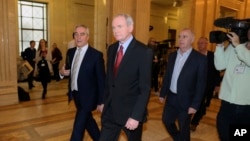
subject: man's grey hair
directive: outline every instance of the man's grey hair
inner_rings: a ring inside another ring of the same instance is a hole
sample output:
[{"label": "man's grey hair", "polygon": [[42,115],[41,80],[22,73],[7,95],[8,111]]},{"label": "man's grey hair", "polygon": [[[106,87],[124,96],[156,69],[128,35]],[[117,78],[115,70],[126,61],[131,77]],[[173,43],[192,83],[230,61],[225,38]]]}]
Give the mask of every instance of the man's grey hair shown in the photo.
[{"label": "man's grey hair", "polygon": [[133,19],[130,15],[126,14],[118,14],[113,18],[120,17],[124,17],[128,26],[135,24],[134,23]]},{"label": "man's grey hair", "polygon": [[76,24],[75,29],[76,29],[80,27],[87,29],[86,30],[87,35],[89,35],[89,30],[88,26],[81,24],[77,25]]}]

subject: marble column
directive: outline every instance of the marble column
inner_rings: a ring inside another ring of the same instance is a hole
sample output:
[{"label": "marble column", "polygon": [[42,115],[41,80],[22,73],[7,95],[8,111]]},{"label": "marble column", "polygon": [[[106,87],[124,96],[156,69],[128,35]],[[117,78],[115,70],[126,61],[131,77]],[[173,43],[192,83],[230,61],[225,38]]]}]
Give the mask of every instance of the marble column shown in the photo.
[{"label": "marble column", "polygon": [[95,0],[95,12],[94,24],[95,22],[94,29],[94,47],[103,52],[104,58],[105,60],[106,58],[106,50],[108,45],[107,42],[107,9],[107,0]]},{"label": "marble column", "polygon": [[18,39],[17,8],[17,1],[15,0],[0,0],[0,18],[1,16],[0,25],[0,106],[5,105],[9,105],[14,104],[18,102],[17,87],[17,57]]}]

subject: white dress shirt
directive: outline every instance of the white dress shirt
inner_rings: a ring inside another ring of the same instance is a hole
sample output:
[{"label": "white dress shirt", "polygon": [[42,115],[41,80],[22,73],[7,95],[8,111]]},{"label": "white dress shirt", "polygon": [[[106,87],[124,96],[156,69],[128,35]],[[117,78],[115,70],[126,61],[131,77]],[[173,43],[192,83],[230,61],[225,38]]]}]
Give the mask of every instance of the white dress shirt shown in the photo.
[{"label": "white dress shirt", "polygon": [[188,50],[185,53],[181,54],[179,49],[177,52],[177,58],[176,58],[173,72],[170,86],[170,90],[174,93],[177,93],[177,83],[179,75],[186,61],[192,50],[192,48]]},{"label": "white dress shirt", "polygon": [[[77,70],[75,75],[78,76],[74,78],[76,79],[75,80],[71,80],[71,81],[75,81],[76,83],[74,84],[77,84],[75,87],[76,88],[71,88],[72,92],[74,90],[78,90],[78,85],[77,82],[79,71],[82,61],[88,48],[88,44],[84,46],[83,46],[81,50],[80,57],[79,59],[81,60],[80,63],[77,64],[76,70]],[[72,73],[72,68],[75,61],[76,55],[78,52],[79,47],[77,47],[77,49],[74,55],[73,61],[71,67],[71,71]],[[72,74],[71,75],[72,77]]]}]

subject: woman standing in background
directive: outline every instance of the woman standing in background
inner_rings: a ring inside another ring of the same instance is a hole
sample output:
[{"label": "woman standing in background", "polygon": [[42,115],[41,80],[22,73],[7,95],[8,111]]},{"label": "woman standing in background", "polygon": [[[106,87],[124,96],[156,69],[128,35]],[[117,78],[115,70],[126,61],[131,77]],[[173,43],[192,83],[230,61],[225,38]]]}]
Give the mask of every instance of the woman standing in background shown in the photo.
[{"label": "woman standing in background", "polygon": [[39,42],[38,51],[37,49],[36,56],[36,73],[35,73],[39,78],[42,84],[43,88],[42,98],[44,99],[47,93],[47,85],[51,78],[50,74],[53,72],[51,62],[52,59],[50,50],[47,47],[47,41],[45,39],[41,39]]}]

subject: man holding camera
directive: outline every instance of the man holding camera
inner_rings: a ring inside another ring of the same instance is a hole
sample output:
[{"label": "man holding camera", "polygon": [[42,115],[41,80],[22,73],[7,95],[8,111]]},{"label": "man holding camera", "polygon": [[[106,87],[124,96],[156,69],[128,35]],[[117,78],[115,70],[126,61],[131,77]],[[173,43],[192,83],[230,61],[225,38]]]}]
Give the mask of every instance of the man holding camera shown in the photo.
[{"label": "man holding camera", "polygon": [[221,141],[229,141],[231,136],[233,136],[232,131],[230,134],[230,128],[232,129],[237,126],[237,127],[241,127],[242,125],[246,125],[250,126],[250,93],[249,95],[250,89],[249,81],[250,79],[250,51],[247,47],[250,41],[250,27],[248,30],[248,42],[240,45],[240,40],[238,35],[234,32],[230,32],[226,35],[231,43],[225,49],[223,43],[217,44],[216,49],[214,54],[214,58],[215,66],[217,70],[225,70],[225,73],[222,82],[219,97],[222,100],[221,105],[219,112],[217,116],[217,127],[219,135]]}]

